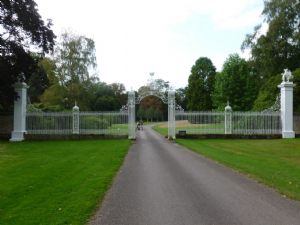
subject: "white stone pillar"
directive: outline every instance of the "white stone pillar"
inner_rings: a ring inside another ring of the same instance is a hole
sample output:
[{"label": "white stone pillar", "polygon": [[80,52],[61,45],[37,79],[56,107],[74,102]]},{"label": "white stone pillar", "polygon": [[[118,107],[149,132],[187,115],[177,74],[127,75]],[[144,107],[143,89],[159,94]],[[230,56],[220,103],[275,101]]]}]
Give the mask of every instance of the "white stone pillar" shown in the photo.
[{"label": "white stone pillar", "polygon": [[135,92],[133,91],[129,91],[128,96],[128,125],[129,133],[128,138],[130,139],[134,139],[136,138],[136,134],[135,130],[136,126],[135,121]]},{"label": "white stone pillar", "polygon": [[171,90],[168,94],[168,138],[172,137],[174,139],[176,138],[175,131],[175,92]]},{"label": "white stone pillar", "polygon": [[293,130],[293,89],[296,85],[291,82],[287,82],[283,81],[278,87],[281,88],[281,110],[282,130],[282,138],[295,138],[295,133]]},{"label": "white stone pillar", "polygon": [[76,102],[75,100],[75,105],[72,110],[73,116],[73,134],[79,134],[79,108],[76,103]]},{"label": "white stone pillar", "polygon": [[18,82],[11,86],[13,86],[15,90],[18,94],[20,98],[14,101],[14,130],[12,133],[12,138],[9,140],[12,142],[19,142],[24,140],[24,134],[26,131],[26,107],[27,89],[30,87],[23,83]]},{"label": "white stone pillar", "polygon": [[225,134],[231,134],[232,132],[231,126],[232,124],[231,119],[232,121],[232,115],[231,117],[232,113],[231,112],[232,110],[228,102],[228,104],[225,108]]},{"label": "white stone pillar", "polygon": [[291,72],[287,69],[285,69],[283,74],[282,75],[282,83],[277,87],[281,88],[281,110],[282,130],[282,138],[295,138],[295,133],[293,130],[293,89],[296,85],[289,81],[293,76],[292,76]]}]

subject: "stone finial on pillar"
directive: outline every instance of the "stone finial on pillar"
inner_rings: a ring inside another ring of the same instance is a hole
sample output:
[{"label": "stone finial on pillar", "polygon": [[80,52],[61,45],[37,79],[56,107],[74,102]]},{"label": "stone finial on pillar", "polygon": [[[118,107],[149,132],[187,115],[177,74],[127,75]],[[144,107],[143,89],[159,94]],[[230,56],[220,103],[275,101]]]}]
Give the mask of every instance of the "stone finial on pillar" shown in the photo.
[{"label": "stone finial on pillar", "polygon": [[12,138],[9,140],[12,142],[19,142],[24,140],[24,134],[26,131],[26,108],[27,90],[29,87],[26,83],[18,82],[11,86],[13,86],[19,97],[18,99],[14,101],[14,130],[12,133]]},{"label": "stone finial on pillar", "polygon": [[284,72],[285,71],[282,75],[282,83],[278,86],[281,90],[281,110],[282,130],[282,138],[295,138],[295,133],[293,130],[293,89],[296,85],[289,81],[292,77],[291,72],[285,68]]}]

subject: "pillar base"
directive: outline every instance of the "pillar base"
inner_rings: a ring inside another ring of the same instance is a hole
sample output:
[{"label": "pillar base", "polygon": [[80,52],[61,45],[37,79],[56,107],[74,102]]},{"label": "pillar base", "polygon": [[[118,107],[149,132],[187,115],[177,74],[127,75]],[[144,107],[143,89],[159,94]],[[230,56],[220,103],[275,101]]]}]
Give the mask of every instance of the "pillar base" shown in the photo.
[{"label": "pillar base", "polygon": [[10,142],[20,142],[24,140],[25,140],[24,137],[24,132],[19,132],[13,131],[12,134],[12,139],[11,137]]},{"label": "pillar base", "polygon": [[295,138],[295,132],[293,131],[286,131],[282,132],[282,138]]}]

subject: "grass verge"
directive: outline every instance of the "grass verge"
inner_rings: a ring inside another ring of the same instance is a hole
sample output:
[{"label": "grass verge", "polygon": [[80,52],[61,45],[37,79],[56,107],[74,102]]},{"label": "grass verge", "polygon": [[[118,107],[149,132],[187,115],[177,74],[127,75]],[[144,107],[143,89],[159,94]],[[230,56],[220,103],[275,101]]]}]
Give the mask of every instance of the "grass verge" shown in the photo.
[{"label": "grass verge", "polygon": [[13,143],[5,142],[0,142],[0,224],[8,224],[19,225],[31,224],[85,224],[94,213],[102,200],[105,193],[111,185],[113,178],[121,165],[123,164],[124,158],[131,144],[130,140],[89,140],[67,141],[46,141]]},{"label": "grass verge", "polygon": [[166,135],[168,135],[168,128],[162,128],[158,127],[162,125],[161,124],[154,126],[152,126],[152,129],[161,134],[165,136]]},{"label": "grass verge", "polygon": [[[222,139],[202,139],[198,140],[192,139],[176,139],[175,142],[197,153],[205,156],[236,171],[245,175],[259,183],[263,184],[273,189],[278,193],[295,201],[300,202],[300,138],[295,139],[251,140],[246,140],[236,139],[232,140]],[[153,129],[166,136],[167,128],[159,128],[159,126],[154,126]]]}]

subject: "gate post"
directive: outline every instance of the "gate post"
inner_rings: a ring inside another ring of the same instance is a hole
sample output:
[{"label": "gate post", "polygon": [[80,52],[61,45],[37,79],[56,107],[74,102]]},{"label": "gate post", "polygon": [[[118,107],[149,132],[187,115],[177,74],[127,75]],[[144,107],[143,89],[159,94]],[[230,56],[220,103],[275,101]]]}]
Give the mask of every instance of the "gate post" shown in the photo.
[{"label": "gate post", "polygon": [[168,94],[168,121],[168,138],[172,137],[174,139],[176,138],[175,131],[175,92],[171,90],[170,90]]},{"label": "gate post", "polygon": [[129,130],[128,139],[134,139],[136,138],[135,127],[135,92],[133,91],[129,91],[128,96],[128,128]]},{"label": "gate post", "polygon": [[27,89],[30,87],[26,85],[26,83],[17,82],[13,85],[15,92],[17,92],[20,98],[14,101],[14,130],[12,133],[12,138],[9,140],[12,142],[19,142],[24,140],[24,134],[26,131],[26,103]]},{"label": "gate post", "polygon": [[229,103],[227,103],[227,106],[225,108],[225,134],[230,134],[232,133],[231,124],[232,124],[231,121],[232,119],[231,114],[231,110],[232,110],[230,106],[229,107]]},{"label": "gate post", "polygon": [[292,77],[291,72],[287,69],[285,69],[285,71],[282,75],[282,83],[278,86],[281,90],[281,110],[282,130],[282,138],[295,138],[295,133],[293,130],[293,89],[296,85],[289,81]]},{"label": "gate post", "polygon": [[76,103],[76,100],[75,102],[75,106],[74,106],[72,111],[73,115],[73,134],[79,134],[79,108]]}]

